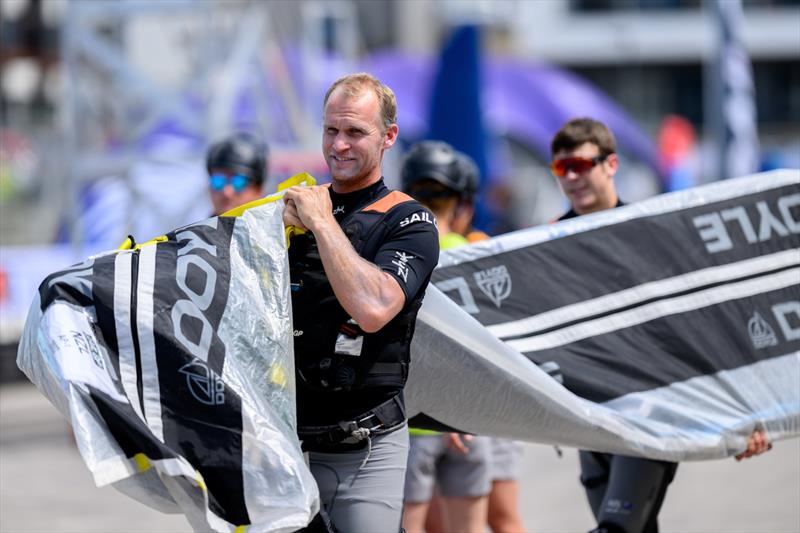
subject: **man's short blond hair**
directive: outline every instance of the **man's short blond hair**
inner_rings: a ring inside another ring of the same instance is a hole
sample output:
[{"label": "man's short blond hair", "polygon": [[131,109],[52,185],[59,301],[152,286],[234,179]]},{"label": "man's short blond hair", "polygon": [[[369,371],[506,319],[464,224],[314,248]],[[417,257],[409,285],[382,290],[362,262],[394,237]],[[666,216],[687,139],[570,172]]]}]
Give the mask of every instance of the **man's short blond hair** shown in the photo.
[{"label": "man's short blond hair", "polygon": [[391,89],[369,73],[362,72],[347,75],[340,78],[333,83],[326,92],[323,104],[323,110],[326,107],[331,94],[338,88],[341,88],[347,97],[352,97],[360,95],[366,90],[373,90],[380,104],[381,119],[384,130],[388,129],[391,125],[396,123],[397,117],[397,106],[395,94]]}]

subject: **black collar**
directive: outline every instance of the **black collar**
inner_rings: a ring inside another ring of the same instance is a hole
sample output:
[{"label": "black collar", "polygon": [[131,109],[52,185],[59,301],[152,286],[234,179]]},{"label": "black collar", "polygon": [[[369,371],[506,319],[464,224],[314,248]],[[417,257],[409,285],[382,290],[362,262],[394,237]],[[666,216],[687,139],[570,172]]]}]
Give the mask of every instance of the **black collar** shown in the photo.
[{"label": "black collar", "polygon": [[378,198],[386,189],[382,176],[381,179],[365,188],[355,191],[347,193],[336,193],[331,185],[329,191],[332,203],[333,214],[337,221],[341,222],[344,217],[351,213],[356,209],[365,205]]},{"label": "black collar", "polygon": [[[577,217],[581,216],[575,212],[572,208],[569,211],[557,219],[559,221]],[[625,205],[626,204],[619,199],[618,200],[618,201],[614,207],[615,208]]]}]

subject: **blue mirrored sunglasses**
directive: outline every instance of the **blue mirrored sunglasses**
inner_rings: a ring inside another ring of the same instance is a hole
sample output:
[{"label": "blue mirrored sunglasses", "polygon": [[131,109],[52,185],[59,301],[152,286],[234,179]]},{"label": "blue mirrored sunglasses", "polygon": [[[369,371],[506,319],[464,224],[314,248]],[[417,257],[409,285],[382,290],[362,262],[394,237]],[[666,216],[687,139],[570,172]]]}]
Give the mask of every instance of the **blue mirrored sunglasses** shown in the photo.
[{"label": "blue mirrored sunglasses", "polygon": [[238,193],[242,192],[250,184],[250,179],[246,176],[242,174],[237,174],[230,176],[226,176],[225,174],[218,173],[210,175],[210,188],[215,191],[220,191],[224,189],[227,184],[230,184],[235,192]]}]

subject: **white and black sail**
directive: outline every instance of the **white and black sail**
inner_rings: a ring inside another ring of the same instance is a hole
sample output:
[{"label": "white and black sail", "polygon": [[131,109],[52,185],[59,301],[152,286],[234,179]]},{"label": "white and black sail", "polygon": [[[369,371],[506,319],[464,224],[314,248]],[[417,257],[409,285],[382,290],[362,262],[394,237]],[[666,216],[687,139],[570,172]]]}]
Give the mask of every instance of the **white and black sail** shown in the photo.
[{"label": "white and black sail", "polygon": [[[576,396],[605,406],[644,409],[642,402],[659,398],[636,423],[682,424],[691,419],[707,419],[721,439],[723,432],[769,427],[775,436],[797,433],[800,405],[800,174],[794,170],[752,176],[661,196],[637,204],[506,235],[462,249],[444,251],[432,283],[512,350],[520,353],[560,380]],[[414,404],[423,414],[455,428],[482,432],[469,416],[443,415],[441,403],[434,408]],[[504,433],[535,440],[554,441],[559,439],[530,427],[524,430],[500,429]],[[655,455],[705,457],[713,450],[670,451],[665,448]],[[723,420],[725,404],[743,410],[738,418]],[[684,400],[695,407],[694,413],[679,406]],[[734,385],[723,382],[733,373]],[[483,382],[488,384],[492,373],[487,371]],[[461,344],[473,344],[466,336]],[[729,453],[721,446],[718,455]]]}]

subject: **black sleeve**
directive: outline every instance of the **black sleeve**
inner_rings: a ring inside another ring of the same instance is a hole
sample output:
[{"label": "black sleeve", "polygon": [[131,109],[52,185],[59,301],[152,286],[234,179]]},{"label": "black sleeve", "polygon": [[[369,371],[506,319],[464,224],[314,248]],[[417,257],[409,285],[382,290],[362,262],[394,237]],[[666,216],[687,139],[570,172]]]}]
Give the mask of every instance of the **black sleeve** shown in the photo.
[{"label": "black sleeve", "polygon": [[438,263],[439,249],[438,232],[433,214],[416,202],[399,205],[385,220],[388,227],[387,236],[379,248],[373,261],[380,269],[391,275],[398,281],[406,296],[406,302],[409,302],[424,291],[432,271]]}]

